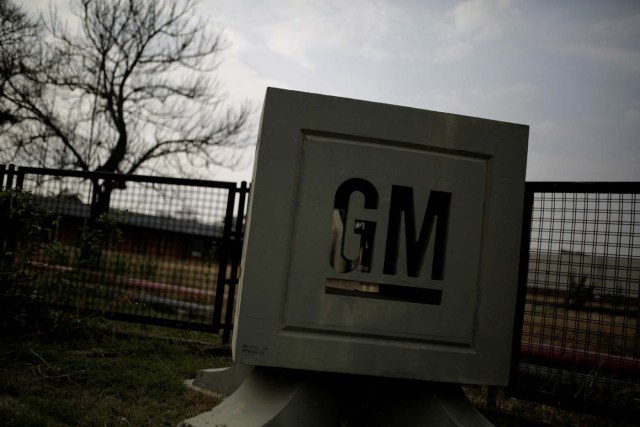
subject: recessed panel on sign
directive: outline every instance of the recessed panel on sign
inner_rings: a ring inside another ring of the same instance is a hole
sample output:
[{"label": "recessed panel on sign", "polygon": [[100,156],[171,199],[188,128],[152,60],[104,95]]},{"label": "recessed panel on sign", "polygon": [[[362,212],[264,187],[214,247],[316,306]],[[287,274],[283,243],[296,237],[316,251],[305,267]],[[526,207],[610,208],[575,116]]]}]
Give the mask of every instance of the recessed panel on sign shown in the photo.
[{"label": "recessed panel on sign", "polygon": [[343,136],[324,136],[308,133],[303,136],[302,160],[298,184],[293,246],[298,249],[292,253],[284,317],[285,329],[308,330],[318,333],[337,333],[372,338],[419,341],[472,346],[476,314],[487,164],[486,156],[435,150],[428,146],[413,146],[392,141],[363,141]]}]

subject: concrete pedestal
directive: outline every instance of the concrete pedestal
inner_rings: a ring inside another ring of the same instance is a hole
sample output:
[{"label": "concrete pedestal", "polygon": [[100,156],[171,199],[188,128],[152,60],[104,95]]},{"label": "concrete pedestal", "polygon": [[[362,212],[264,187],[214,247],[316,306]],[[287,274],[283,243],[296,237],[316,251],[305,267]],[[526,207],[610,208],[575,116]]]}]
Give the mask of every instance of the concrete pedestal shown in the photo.
[{"label": "concrete pedestal", "polygon": [[218,427],[281,426],[303,426],[316,427],[339,425],[337,402],[332,396],[328,394],[326,388],[303,376],[296,371],[255,367],[237,390],[220,404],[210,411],[184,421],[179,427]]},{"label": "concrete pedestal", "polygon": [[237,390],[250,374],[253,368],[252,366],[235,364],[230,367],[205,369],[200,371],[193,380],[187,380],[186,385],[199,391],[220,394],[227,397]]},{"label": "concrete pedestal", "polygon": [[[213,410],[184,421],[180,427],[204,427],[311,426],[397,426],[418,425],[447,427],[492,426],[470,403],[458,385],[363,376],[334,374],[260,367],[255,367],[237,390]],[[220,378],[238,376],[249,369],[238,368],[236,374],[225,374],[223,370]],[[216,373],[204,374],[212,381]]]}]

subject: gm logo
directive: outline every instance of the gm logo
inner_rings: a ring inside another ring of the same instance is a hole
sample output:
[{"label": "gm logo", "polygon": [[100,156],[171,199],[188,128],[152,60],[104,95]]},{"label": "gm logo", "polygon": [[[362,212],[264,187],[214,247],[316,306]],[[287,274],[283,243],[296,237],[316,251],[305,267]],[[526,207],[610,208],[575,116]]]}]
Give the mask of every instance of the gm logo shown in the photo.
[{"label": "gm logo", "polygon": [[[416,217],[413,187],[393,185],[383,191],[390,191],[390,200],[388,212],[387,230],[381,234],[386,237],[384,242],[375,242],[379,215],[379,193],[373,184],[363,178],[352,178],[343,182],[337,189],[335,193],[331,239],[330,263],[336,273],[340,273],[340,279],[327,279],[326,293],[440,305],[442,290],[397,284],[396,276],[403,270],[410,279],[423,277],[426,262],[431,262],[431,280],[443,280],[445,275],[445,260],[452,193],[430,190],[425,211]],[[384,249],[382,270],[384,281],[363,281],[361,273],[370,274],[374,268],[375,251]],[[400,266],[400,237],[404,237],[406,266]],[[432,258],[427,260],[429,244],[433,244]],[[404,236],[400,235],[404,223]],[[351,197],[358,192],[360,197]]]}]

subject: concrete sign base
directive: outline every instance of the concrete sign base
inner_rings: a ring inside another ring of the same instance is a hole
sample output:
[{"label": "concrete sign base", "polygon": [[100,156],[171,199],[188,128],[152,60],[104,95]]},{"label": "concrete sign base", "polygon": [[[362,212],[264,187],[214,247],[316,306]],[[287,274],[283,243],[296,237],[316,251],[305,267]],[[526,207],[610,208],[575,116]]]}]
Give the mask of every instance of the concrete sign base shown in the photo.
[{"label": "concrete sign base", "polygon": [[[227,427],[360,425],[377,426],[436,425],[446,427],[479,426],[493,426],[490,422],[479,413],[468,400],[459,385],[342,374],[332,374],[264,367],[254,367],[242,385],[224,401],[213,410],[184,421],[180,426],[187,427],[223,426]],[[207,373],[208,381],[199,385],[212,391],[221,390],[220,386],[214,384],[213,379],[222,372],[220,379],[225,380],[247,372],[249,368],[241,367],[232,375],[221,371]]]},{"label": "concrete sign base", "polygon": [[337,402],[315,381],[303,378],[295,371],[273,368],[255,367],[241,386],[230,396],[212,410],[180,423],[180,427],[209,427],[218,426],[233,427],[266,426],[305,426],[316,427],[339,425],[338,419]]},{"label": "concrete sign base", "polygon": [[196,377],[192,380],[187,380],[186,385],[200,391],[217,394],[224,396],[228,396],[235,392],[246,379],[254,367],[251,366],[235,364],[232,367],[204,369],[199,371]]}]

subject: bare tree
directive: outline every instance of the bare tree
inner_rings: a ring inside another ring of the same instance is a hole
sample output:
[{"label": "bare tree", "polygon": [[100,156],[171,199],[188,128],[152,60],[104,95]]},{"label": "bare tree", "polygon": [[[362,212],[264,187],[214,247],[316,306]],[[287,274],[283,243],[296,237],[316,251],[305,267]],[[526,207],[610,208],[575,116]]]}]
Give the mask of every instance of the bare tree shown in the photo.
[{"label": "bare tree", "polygon": [[22,86],[7,80],[8,90],[1,94],[2,100],[20,114],[15,126],[0,136],[0,158],[47,166],[111,172],[132,173],[142,170],[154,172],[181,169],[186,166],[230,165],[233,161],[228,149],[245,144],[249,108],[246,104],[237,109],[226,108],[220,87],[213,77],[224,42],[220,32],[214,32],[206,22],[197,16],[194,0],[74,0],[74,11],[81,28],[73,34],[60,24],[53,13],[46,24],[47,32],[38,61],[41,68],[24,79]]},{"label": "bare tree", "polygon": [[[10,95],[12,86],[22,87],[25,83],[25,78],[33,77],[36,67],[38,55],[37,50],[40,41],[41,27],[36,21],[32,20],[18,7],[8,0],[0,0],[0,130],[16,124],[21,120],[16,105],[10,102],[5,95]],[[32,89],[36,86],[29,83],[28,86]]]}]

